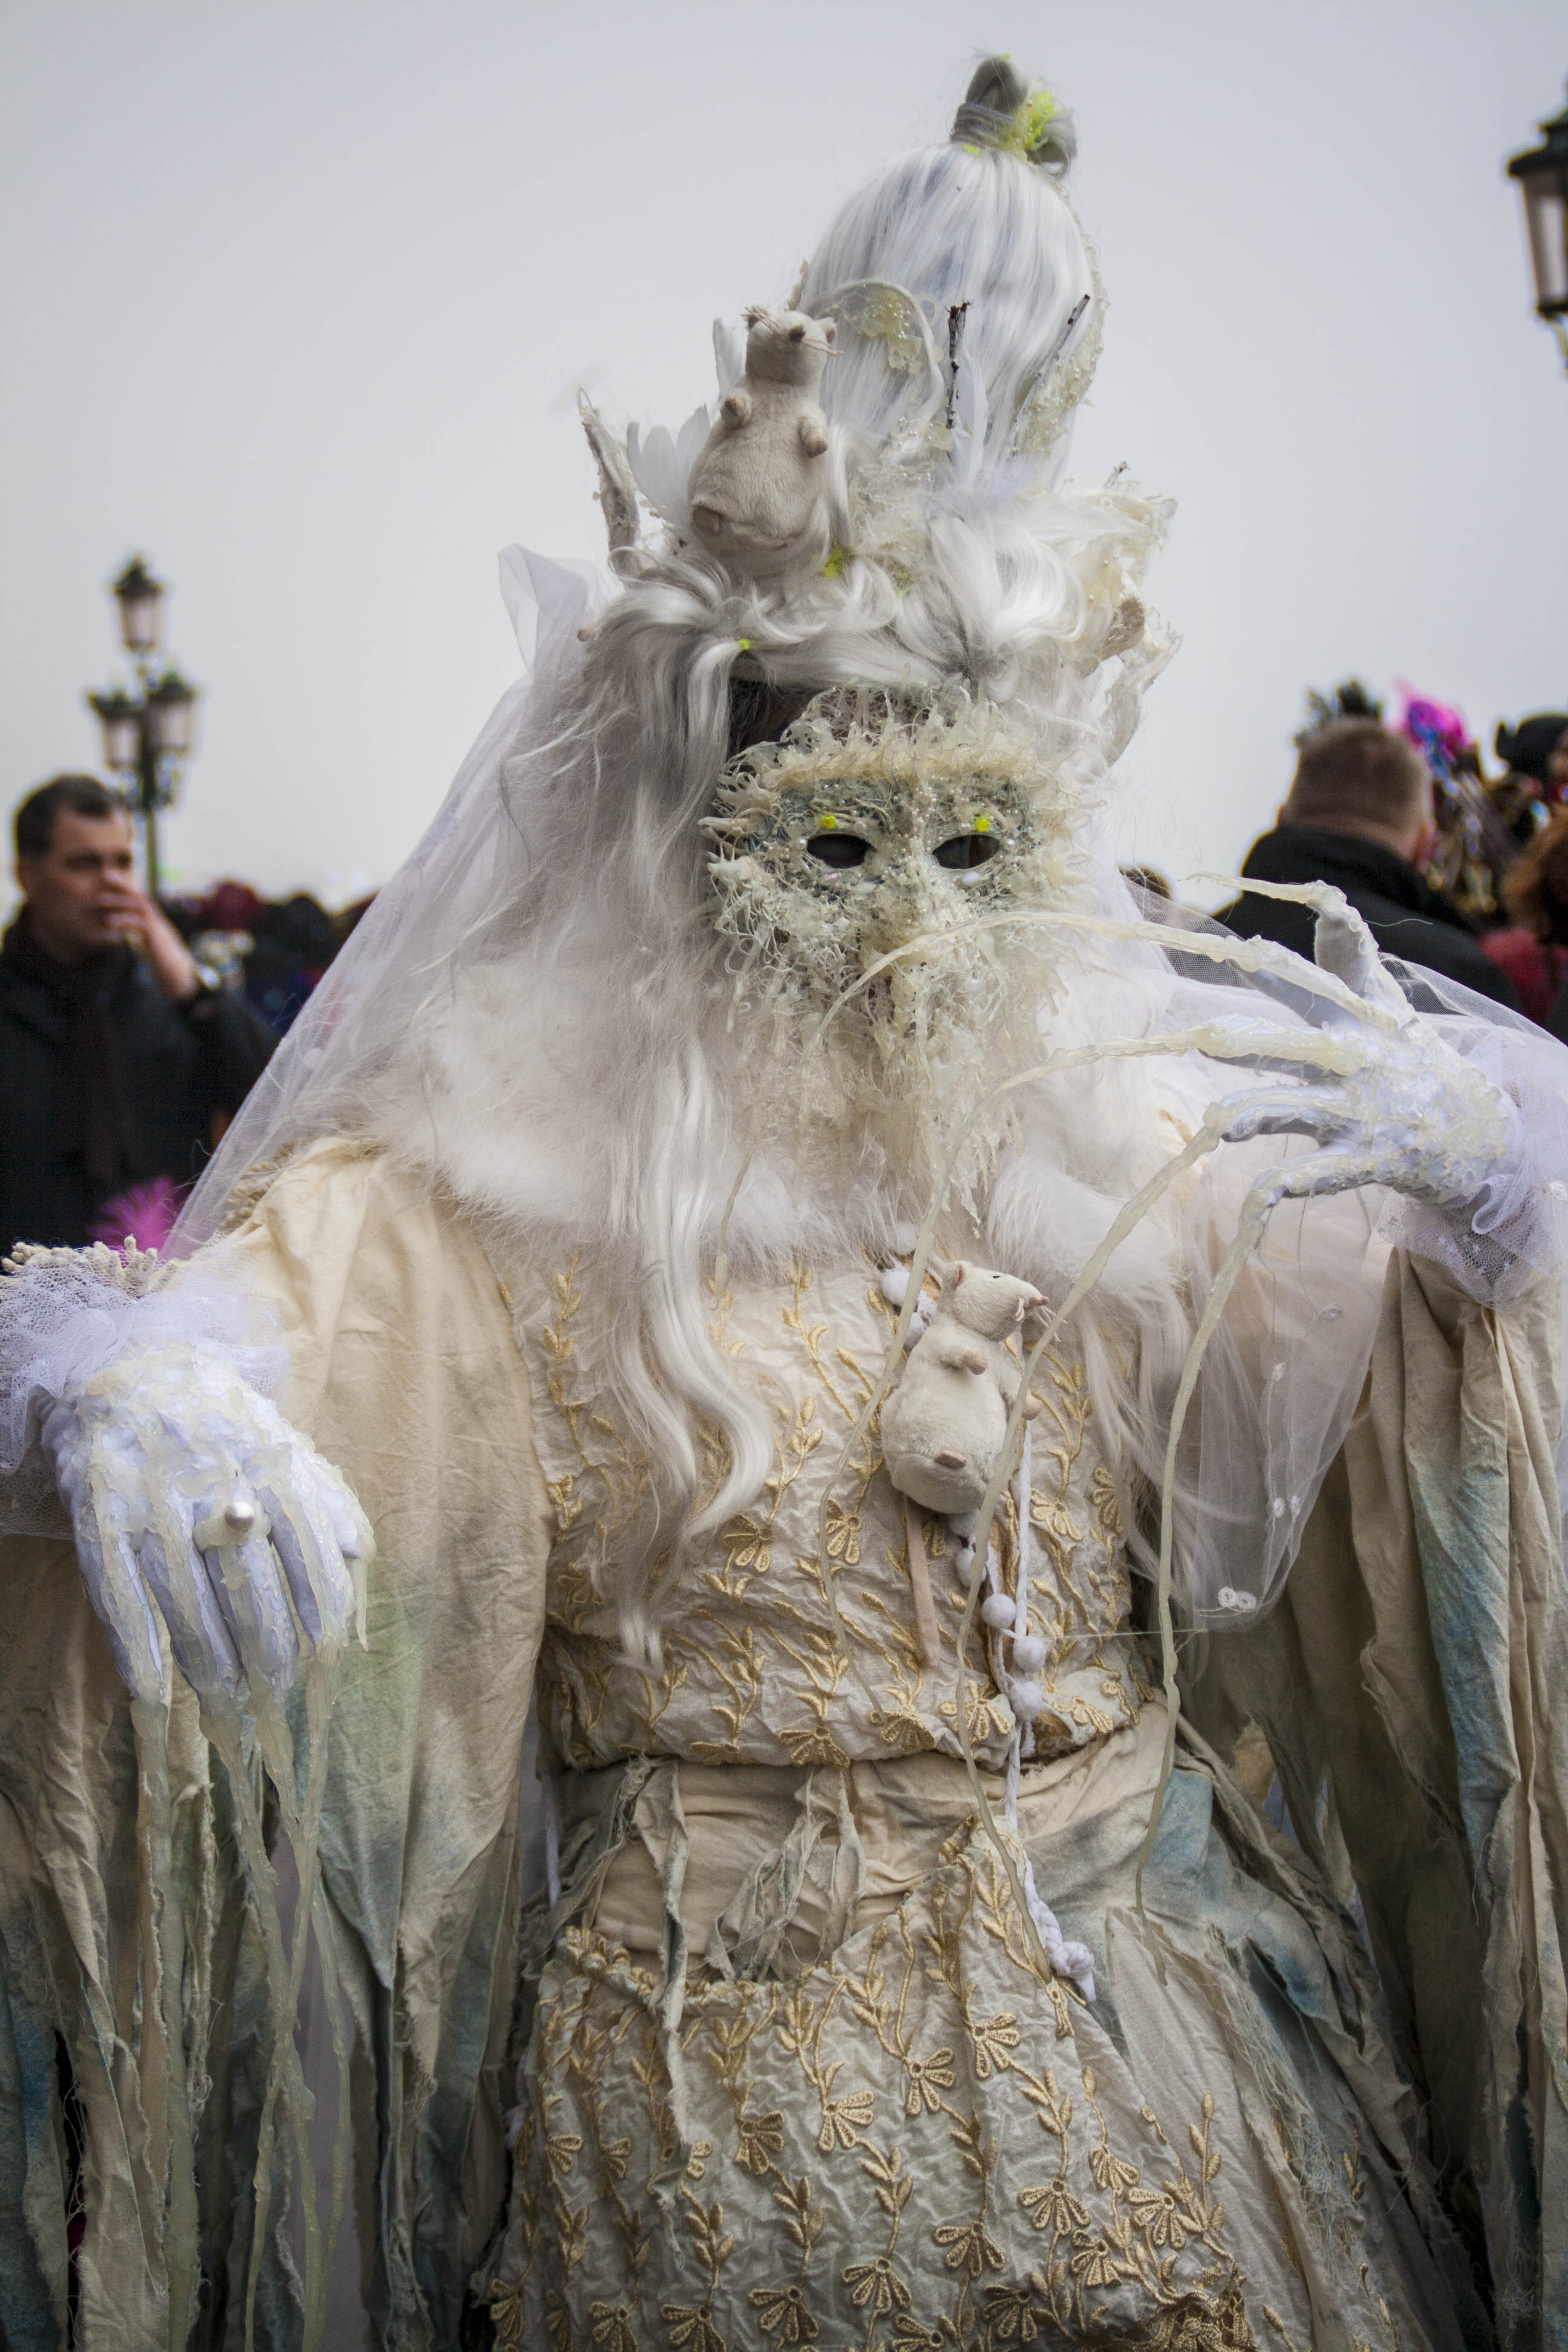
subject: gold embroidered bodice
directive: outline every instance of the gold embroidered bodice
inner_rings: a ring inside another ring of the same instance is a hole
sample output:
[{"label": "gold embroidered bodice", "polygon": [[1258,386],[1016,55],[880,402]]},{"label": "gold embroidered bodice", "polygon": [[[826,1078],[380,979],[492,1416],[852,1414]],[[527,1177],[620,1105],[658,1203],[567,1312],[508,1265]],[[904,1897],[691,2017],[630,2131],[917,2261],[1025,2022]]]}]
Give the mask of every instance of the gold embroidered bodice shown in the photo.
[{"label": "gold embroidered bodice", "polygon": [[[931,1749],[956,1755],[957,1646],[963,1603],[952,1534],[940,1519],[922,1522],[942,1658],[929,1665],[918,1637],[905,1507],[882,1466],[875,1426],[842,1458],[892,1339],[895,1319],[870,1266],[740,1287],[724,1302],[723,1343],[742,1376],[773,1402],[777,1450],[762,1494],[691,1551],[662,1620],[662,1664],[629,1663],[604,1594],[603,1569],[645,1510],[650,1480],[590,1363],[584,1294],[574,1263],[515,1286],[512,1309],[534,1387],[536,1444],[556,1518],[537,1694],[544,1740],[558,1764],[584,1770],[641,1753],[700,1761],[830,1767]],[[1034,1752],[1049,1759],[1133,1721],[1142,1691],[1128,1617],[1129,1591],[1115,1483],[1099,1449],[1081,1363],[1066,1351],[1047,1355],[1033,1384],[1044,1405],[1033,1426],[1028,1571],[1030,1630],[1047,1644]],[[976,1624],[966,1653],[963,1702],[976,1760],[1002,1765],[1014,1722],[997,1679],[996,1637]],[[1005,1590],[1016,1589],[1017,1504],[1010,1496],[997,1527],[998,1571]],[[833,1591],[853,1658],[838,1640],[818,1551],[824,1492]]]},{"label": "gold embroidered bodice", "polygon": [[[664,1620],[662,1667],[627,1664],[595,1580],[647,1505],[647,1476],[590,1362],[584,1288],[571,1265],[513,1292],[536,1391],[536,1443],[556,1515],[538,1692],[545,1747],[557,1762],[563,1897],[551,1912],[520,2096],[510,2222],[489,2286],[498,2344],[636,2352],[730,2352],[773,2344],[891,2352],[1114,2342],[1132,2352],[1249,2352],[1323,2343],[1347,2352],[1371,2343],[1434,2347],[1400,2289],[1401,2252],[1384,2230],[1405,2201],[1326,2046],[1284,2036],[1253,1989],[1310,1968],[1310,1920],[1237,1864],[1206,1768],[1177,1769],[1148,1881],[1155,1937],[1140,1928],[1134,1888],[1164,1751],[1164,1710],[1141,1701],[1115,1494],[1079,1362],[1065,1351],[1038,1368],[1026,1537],[1031,1630],[1046,1646],[1034,1762],[1024,1762],[1009,1843],[982,1823],[955,1748],[955,1544],[940,1522],[923,1521],[942,1660],[926,1664],[910,1580],[905,1507],[883,1471],[873,1426],[842,1461],[894,1331],[872,1267],[754,1285],[723,1302],[723,1343],[775,1413],[775,1455],[760,1495],[686,1559]],[[981,1761],[1000,1765],[1013,1732],[987,1632],[974,1633],[962,1689]],[[1094,1990],[1059,1975],[1026,1927],[1007,1853],[1068,1936],[1092,1938]],[[816,1552],[823,1503],[849,1657],[836,1633]],[[1000,1581],[1016,1592],[1017,1510],[1000,1528]],[[1310,2015],[1334,2014],[1326,1959]]]}]

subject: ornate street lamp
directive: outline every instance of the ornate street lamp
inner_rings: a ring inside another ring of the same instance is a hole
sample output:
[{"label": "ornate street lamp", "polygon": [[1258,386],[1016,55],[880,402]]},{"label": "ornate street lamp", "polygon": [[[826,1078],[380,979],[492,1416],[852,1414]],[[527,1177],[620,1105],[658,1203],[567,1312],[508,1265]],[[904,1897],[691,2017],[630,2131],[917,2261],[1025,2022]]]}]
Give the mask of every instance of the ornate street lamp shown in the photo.
[{"label": "ornate street lamp", "polygon": [[163,604],[167,589],[150,571],[139,554],[132,558],[113,583],[111,592],[119,602],[124,647],[135,656],[155,652],[163,635]]},{"label": "ornate street lamp", "polygon": [[142,705],[122,688],[115,688],[104,693],[90,693],[88,698],[102,724],[106,763],[116,772],[134,772],[139,764]]},{"label": "ornate street lamp", "polygon": [[197,690],[172,665],[153,685],[147,697],[146,725],[154,753],[173,763],[183,763],[191,754],[194,745],[195,716]]},{"label": "ornate street lamp", "polygon": [[122,641],[136,671],[136,691],[119,686],[87,696],[102,726],[106,765],[126,780],[128,793],[142,821],[147,890],[156,898],[160,880],[157,828],[158,814],[174,803],[184,764],[193,753],[197,690],[172,664],[156,672],[156,658],[162,643],[165,586],[154,577],[141,556],[135,556],[111,585],[119,605]]},{"label": "ornate street lamp", "polygon": [[1545,143],[1510,159],[1507,171],[1521,183],[1537,312],[1552,325],[1568,365],[1568,108],[1539,125]]}]

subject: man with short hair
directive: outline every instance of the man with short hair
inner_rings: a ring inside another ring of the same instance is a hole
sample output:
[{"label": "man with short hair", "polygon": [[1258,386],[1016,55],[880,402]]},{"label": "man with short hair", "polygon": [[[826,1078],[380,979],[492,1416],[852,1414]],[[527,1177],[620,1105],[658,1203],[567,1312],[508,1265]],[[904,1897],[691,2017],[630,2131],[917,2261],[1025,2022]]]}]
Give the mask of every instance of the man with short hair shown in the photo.
[{"label": "man with short hair", "polygon": [[233,1114],[265,1066],[273,1038],[243,1001],[211,986],[171,921],[134,883],[132,829],[123,803],[92,776],[65,774],[34,790],[15,814],[16,876],[25,902],[0,945],[0,1252],[18,1242],[80,1245],[114,1197],[161,1176],[188,1185],[211,1145],[214,1113]]},{"label": "man with short hair", "polygon": [[[1295,777],[1274,829],[1255,842],[1242,867],[1243,877],[1269,882],[1332,884],[1364,918],[1384,952],[1457,982],[1514,1010],[1519,1003],[1510,982],[1489,958],[1466,916],[1418,872],[1418,862],[1430,848],[1434,830],[1431,776],[1417,751],[1373,719],[1345,719],[1316,730],[1301,742]],[[1217,919],[1240,935],[1273,939],[1312,961],[1316,917],[1311,908],[1248,892],[1220,912]]]}]

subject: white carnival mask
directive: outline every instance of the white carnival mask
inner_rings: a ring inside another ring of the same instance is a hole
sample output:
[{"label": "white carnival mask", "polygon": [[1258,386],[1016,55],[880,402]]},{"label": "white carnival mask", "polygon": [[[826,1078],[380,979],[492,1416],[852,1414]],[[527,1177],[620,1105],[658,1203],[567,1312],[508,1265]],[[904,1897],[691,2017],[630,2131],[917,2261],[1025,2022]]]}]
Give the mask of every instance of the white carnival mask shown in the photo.
[{"label": "white carnival mask", "polygon": [[826,696],[778,742],[756,746],[729,764],[708,830],[718,848],[710,868],[721,896],[720,927],[776,971],[791,973],[810,996],[830,1003],[883,958],[921,940],[922,950],[891,967],[882,999],[896,1002],[919,971],[923,986],[994,967],[1005,927],[965,935],[976,919],[1064,902],[1080,868],[1073,838],[1078,796],[991,708],[963,700],[910,711],[879,695],[858,709]]},{"label": "white carnival mask", "polygon": [[981,1110],[995,1082],[1037,1052],[1039,1010],[1051,998],[1068,940],[1037,922],[1008,923],[1073,898],[1082,867],[1075,839],[1079,794],[994,708],[951,697],[933,709],[879,696],[824,695],[779,742],[756,746],[729,763],[706,829],[717,848],[710,869],[719,895],[718,930],[734,943],[737,988],[757,1016],[752,1032],[766,1057],[750,1081],[803,1142],[806,1129],[867,1135],[920,1193],[953,1136],[972,1130],[976,1170],[996,1143],[1008,1113]]}]

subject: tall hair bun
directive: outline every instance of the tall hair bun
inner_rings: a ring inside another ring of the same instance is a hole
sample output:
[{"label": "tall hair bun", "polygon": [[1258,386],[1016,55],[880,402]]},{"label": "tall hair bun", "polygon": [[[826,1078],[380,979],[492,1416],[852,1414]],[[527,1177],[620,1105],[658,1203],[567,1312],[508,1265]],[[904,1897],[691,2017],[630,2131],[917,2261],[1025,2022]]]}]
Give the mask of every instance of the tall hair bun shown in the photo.
[{"label": "tall hair bun", "polygon": [[1007,56],[987,57],[976,68],[954,120],[949,139],[961,146],[1014,153],[1037,165],[1053,178],[1064,176],[1077,152],[1076,127],[1070,111],[1044,85],[1030,86]]}]

